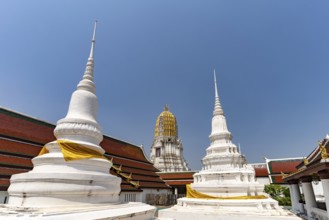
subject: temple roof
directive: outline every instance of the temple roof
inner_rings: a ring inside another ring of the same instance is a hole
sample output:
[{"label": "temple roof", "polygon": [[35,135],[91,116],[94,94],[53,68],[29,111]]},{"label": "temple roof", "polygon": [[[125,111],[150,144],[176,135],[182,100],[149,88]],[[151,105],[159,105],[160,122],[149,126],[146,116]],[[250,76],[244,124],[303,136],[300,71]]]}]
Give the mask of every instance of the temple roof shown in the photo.
[{"label": "temple roof", "polygon": [[309,179],[319,179],[321,175],[322,176],[326,176],[327,179],[329,176],[329,154],[328,156],[329,148],[329,139],[328,134],[322,141],[318,143],[318,144],[309,155],[301,160],[296,166],[296,171],[292,173],[284,175],[283,181],[287,182],[294,181],[300,181],[298,180],[302,178]]},{"label": "temple roof", "polygon": [[282,175],[285,174],[289,174],[297,171],[297,170],[296,166],[302,162],[304,158],[298,157],[296,158],[287,158],[275,159],[271,159],[265,158],[266,162],[267,170],[269,174],[270,182],[271,183],[281,184],[285,182],[282,179]]},{"label": "temple roof", "polygon": [[187,184],[193,183],[193,174],[196,172],[194,171],[184,171],[180,172],[158,172],[157,174],[169,185],[173,187],[178,186],[184,186]]},{"label": "temple roof", "polygon": [[[37,155],[45,144],[56,139],[52,133],[56,125],[6,109],[0,107],[0,190],[8,190],[10,175],[18,173],[27,172],[33,168],[31,159]],[[142,148],[134,145],[105,135],[100,145],[106,151],[105,156],[112,160],[114,167],[121,168],[120,172],[111,167],[111,173],[122,178],[121,187],[122,191],[140,191],[144,188],[166,189],[170,188],[156,173],[158,171],[153,165],[145,156]]]}]

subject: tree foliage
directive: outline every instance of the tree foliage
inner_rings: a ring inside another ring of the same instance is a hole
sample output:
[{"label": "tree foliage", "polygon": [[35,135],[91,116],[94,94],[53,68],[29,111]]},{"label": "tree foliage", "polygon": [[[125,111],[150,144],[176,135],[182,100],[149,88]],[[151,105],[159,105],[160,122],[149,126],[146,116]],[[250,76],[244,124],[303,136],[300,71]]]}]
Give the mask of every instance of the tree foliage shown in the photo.
[{"label": "tree foliage", "polygon": [[265,189],[264,189],[266,193],[270,195],[271,197],[279,202],[279,205],[284,206],[291,206],[290,192],[288,188],[283,186],[274,184],[269,184],[271,185],[265,185]]}]

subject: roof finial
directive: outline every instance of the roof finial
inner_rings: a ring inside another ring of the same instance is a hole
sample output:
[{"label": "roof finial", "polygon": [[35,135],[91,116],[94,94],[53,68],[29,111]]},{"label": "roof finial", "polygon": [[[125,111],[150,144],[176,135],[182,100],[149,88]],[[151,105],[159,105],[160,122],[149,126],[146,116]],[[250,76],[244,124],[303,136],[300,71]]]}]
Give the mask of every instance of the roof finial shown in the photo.
[{"label": "roof finial", "polygon": [[94,52],[95,40],[96,34],[97,20],[96,20],[94,24],[94,27],[92,40],[92,44],[89,58],[94,58]]},{"label": "roof finial", "polygon": [[166,104],[164,107],[164,111],[168,111],[169,110],[169,106]]},{"label": "roof finial", "polygon": [[215,90],[215,95],[216,99],[218,96],[218,92],[216,78],[216,73],[214,68],[214,76]]}]

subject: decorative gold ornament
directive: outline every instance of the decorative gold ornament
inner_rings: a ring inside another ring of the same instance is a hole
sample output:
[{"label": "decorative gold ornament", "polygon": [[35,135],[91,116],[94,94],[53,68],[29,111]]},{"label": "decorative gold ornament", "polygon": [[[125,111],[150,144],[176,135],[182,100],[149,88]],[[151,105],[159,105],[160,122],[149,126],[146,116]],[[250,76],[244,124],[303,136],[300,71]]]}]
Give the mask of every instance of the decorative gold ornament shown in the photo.
[{"label": "decorative gold ornament", "polygon": [[131,183],[135,188],[139,188],[140,186],[140,185],[139,181],[129,181],[129,183]]},{"label": "decorative gold ornament", "polygon": [[309,163],[309,162],[307,158],[304,158],[303,161],[304,161],[304,165],[310,164]]},{"label": "decorative gold ornament", "polygon": [[321,153],[321,158],[323,159],[327,159],[328,157],[327,151],[325,147],[323,146],[321,142],[319,142],[319,146],[318,146]]},{"label": "decorative gold ornament", "polygon": [[122,165],[118,166],[120,167],[113,165],[112,166],[112,167],[115,171],[116,169],[116,171],[119,175],[122,171]]},{"label": "decorative gold ornament", "polygon": [[124,173],[119,174],[124,177],[129,181],[132,179],[132,173],[131,173],[128,175]]},{"label": "decorative gold ornament", "polygon": [[288,174],[286,174],[281,171],[281,175],[283,179],[284,178],[288,176]]}]

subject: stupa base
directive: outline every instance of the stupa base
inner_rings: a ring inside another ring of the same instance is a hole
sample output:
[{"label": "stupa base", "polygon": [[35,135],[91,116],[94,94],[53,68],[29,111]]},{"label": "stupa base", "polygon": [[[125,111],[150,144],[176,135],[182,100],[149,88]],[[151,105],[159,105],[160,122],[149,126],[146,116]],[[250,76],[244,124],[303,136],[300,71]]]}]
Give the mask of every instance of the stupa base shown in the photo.
[{"label": "stupa base", "polygon": [[184,219],[193,220],[246,220],[250,219],[255,220],[280,220],[284,219],[289,220],[300,220],[302,219],[287,210],[282,209],[274,199],[257,199],[237,200],[199,199],[182,198],[178,200],[178,204],[171,208],[162,210],[159,211],[159,220],[186,220]]},{"label": "stupa base", "polygon": [[131,220],[153,220],[156,209],[155,207],[142,203],[134,202],[129,203],[121,204],[105,204],[91,205],[69,206],[43,207],[24,207],[5,205],[0,205],[0,219],[4,219],[8,220],[15,219],[29,219],[56,220],[77,219],[82,220],[101,219],[105,219],[112,220],[110,219]]}]

